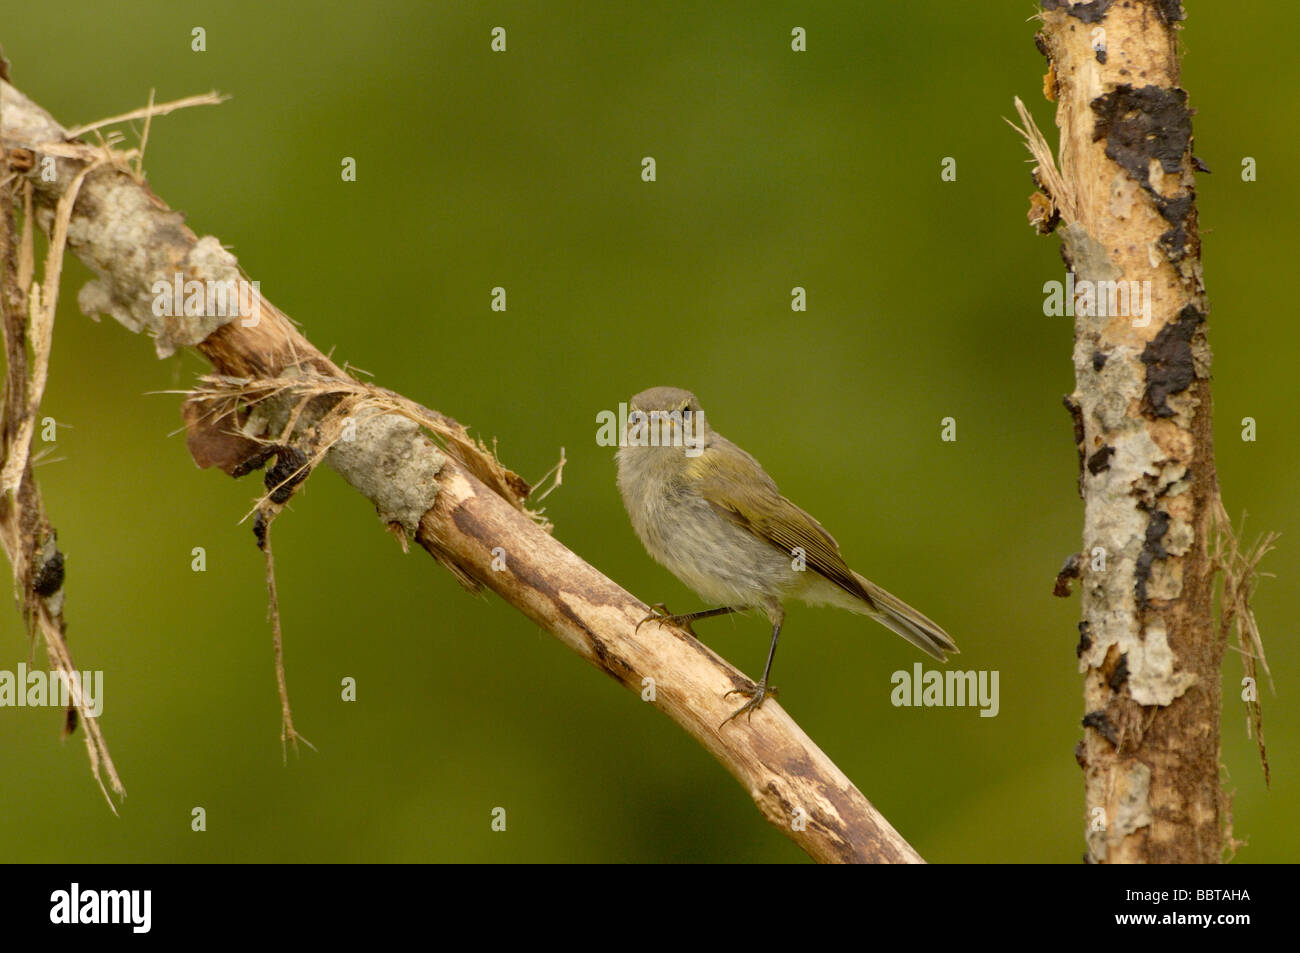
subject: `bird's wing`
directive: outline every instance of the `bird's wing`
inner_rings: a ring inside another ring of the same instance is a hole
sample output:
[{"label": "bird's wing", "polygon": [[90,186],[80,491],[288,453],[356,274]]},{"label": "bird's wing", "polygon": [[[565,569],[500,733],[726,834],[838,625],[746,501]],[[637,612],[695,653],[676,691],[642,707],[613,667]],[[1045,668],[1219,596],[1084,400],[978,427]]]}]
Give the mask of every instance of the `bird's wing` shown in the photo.
[{"label": "bird's wing", "polygon": [[[687,476],[698,491],[719,515],[788,554],[799,548],[803,549],[807,566],[848,592],[862,599],[874,608],[874,601],[844,560],[833,537],[810,515],[780,494],[775,483],[751,455],[714,434],[710,447],[687,463]],[[737,452],[719,453],[715,445],[724,443]]]}]

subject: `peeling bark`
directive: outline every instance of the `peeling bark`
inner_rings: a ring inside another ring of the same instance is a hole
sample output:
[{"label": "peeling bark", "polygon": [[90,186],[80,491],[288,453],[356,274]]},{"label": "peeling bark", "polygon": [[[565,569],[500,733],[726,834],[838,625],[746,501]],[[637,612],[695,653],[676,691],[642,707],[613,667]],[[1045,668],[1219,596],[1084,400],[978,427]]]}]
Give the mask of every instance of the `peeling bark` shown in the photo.
[{"label": "peeling bark", "polygon": [[1036,196],[1030,220],[1041,224],[1060,214],[1062,253],[1077,283],[1108,281],[1150,283],[1147,313],[1075,313],[1075,384],[1067,404],[1078,407],[1084,516],[1079,663],[1085,682],[1084,742],[1078,755],[1086,780],[1088,861],[1214,863],[1222,857],[1219,741],[1221,648],[1212,618],[1212,568],[1207,553],[1209,517],[1218,493],[1211,430],[1210,361],[1195,201],[1195,169],[1187,92],[1180,88],[1175,24],[1183,17],[1177,0],[1076,3],[1044,0],[1037,46],[1049,60],[1046,95],[1057,103],[1059,166],[1028,136],[1039,165],[1034,174],[1052,209]]}]

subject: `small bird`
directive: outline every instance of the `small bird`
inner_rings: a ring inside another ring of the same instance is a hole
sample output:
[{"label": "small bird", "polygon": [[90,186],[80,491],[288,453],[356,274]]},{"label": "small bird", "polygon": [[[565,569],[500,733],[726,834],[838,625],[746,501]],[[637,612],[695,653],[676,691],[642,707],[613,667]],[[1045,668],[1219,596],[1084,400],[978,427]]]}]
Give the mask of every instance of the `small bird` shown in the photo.
[{"label": "small bird", "polygon": [[635,531],[652,557],[716,608],[674,616],[661,604],[637,626],[653,621],[676,624],[691,632],[695,620],[756,608],[765,611],[772,624],[771,643],[761,680],[750,688],[731,691],[751,699],[721,723],[759,708],[767,696],[777,694],[768,682],[788,600],[797,599],[813,605],[831,605],[868,615],[941,662],[958,648],[942,627],[848,567],[835,540],[814,518],[787,499],[754,457],[709,427],[696,395],[678,388],[656,386],[631,398],[627,424],[616,457],[619,489]]}]

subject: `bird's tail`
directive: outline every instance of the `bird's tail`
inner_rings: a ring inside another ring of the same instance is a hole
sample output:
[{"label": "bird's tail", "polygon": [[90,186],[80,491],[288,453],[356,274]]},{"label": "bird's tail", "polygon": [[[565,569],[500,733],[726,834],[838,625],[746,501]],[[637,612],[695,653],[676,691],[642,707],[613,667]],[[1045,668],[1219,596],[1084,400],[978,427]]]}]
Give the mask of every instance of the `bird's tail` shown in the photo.
[{"label": "bird's tail", "polygon": [[929,655],[941,661],[946,661],[947,654],[959,651],[954,641],[941,627],[899,599],[855,572],[855,579],[870,596],[876,607],[874,612],[864,605],[860,609]]}]

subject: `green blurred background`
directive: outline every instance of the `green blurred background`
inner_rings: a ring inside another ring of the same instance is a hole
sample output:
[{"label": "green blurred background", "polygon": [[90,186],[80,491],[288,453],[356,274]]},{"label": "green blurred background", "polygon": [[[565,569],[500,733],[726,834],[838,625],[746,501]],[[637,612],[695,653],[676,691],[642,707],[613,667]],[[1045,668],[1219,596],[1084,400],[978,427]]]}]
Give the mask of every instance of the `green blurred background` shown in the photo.
[{"label": "green blurred background", "polygon": [[[1074,651],[1079,603],[1051,597],[1053,574],[1081,540],[1075,453],[1061,395],[1072,388],[1070,319],[1043,317],[1043,281],[1064,278],[1055,238],[1037,238],[1024,222],[1030,184],[1023,145],[1003,121],[1020,94],[1050,135],[1030,3],[839,4],[343,3],[159,3],[47,3],[7,12],[0,35],[16,84],[69,126],[212,87],[234,98],[154,122],[145,165],[151,186],[201,234],[215,234],[319,347],[497,440],[505,463],[535,481],[566,451],[563,486],[545,502],[559,539],[644,599],[686,609],[701,603],[640,549],[618,499],[611,450],[595,445],[595,415],[649,385],[694,389],[718,429],[759,457],[788,494],[831,528],[853,566],[945,624],[961,646],[960,667],[1000,671],[1001,711],[892,708],[890,674],[920,659],[910,646],[864,618],[793,607],[775,672],[785,707],[929,861],[1079,861],[1084,848],[1082,778],[1072,754],[1084,709]],[[63,423],[53,461],[37,471],[67,559],[67,615],[77,665],[106,671],[105,733],[129,794],[115,819],[92,783],[80,737],[61,743],[56,711],[0,709],[0,858],[27,861],[801,861],[803,853],[761,820],[746,794],[692,739],[496,598],[470,598],[420,550],[403,556],[370,507],[330,471],[317,472],[276,527],[277,566],[295,720],[319,750],[282,762],[262,563],[243,517],[260,486],[195,468],[184,448],[177,397],[150,393],[189,385],[207,365],[191,353],[158,362],[149,341],[79,315],[74,297],[90,273],[75,260],[66,269],[45,411]],[[1277,689],[1263,691],[1274,786],[1266,791],[1238,697],[1241,660],[1227,652],[1222,758],[1243,862],[1297,861],[1297,511],[1296,330],[1281,300],[1279,266],[1296,258],[1295,9],[1193,2],[1182,40],[1199,154],[1215,172],[1198,180],[1215,365],[1218,466],[1229,512],[1283,536],[1256,601]],[[753,617],[702,623],[702,637],[751,675],[761,670],[768,629]],[[0,614],[0,668],[29,658],[16,612]],[[507,28],[508,53],[489,51],[491,27]],[[791,27],[807,28],[808,53],[790,52]],[[508,312],[488,310],[495,285],[508,288]],[[340,181],[341,157],[358,159],[358,182]],[[791,313],[793,286],[808,288],[808,312]],[[1258,159],[1258,182],[1241,182],[1241,158]],[[944,416],[957,418],[958,442],[939,441]],[[658,160],[658,182],[640,181],[644,155]],[[1241,441],[1242,417],[1258,420],[1258,442]],[[207,832],[190,831],[192,807],[207,809]],[[194,546],[207,548],[207,572],[190,571]],[[957,159],[957,181],[940,181],[942,157]],[[358,701],[339,700],[345,676],[358,680]],[[507,832],[489,829],[495,806],[507,808]],[[206,28],[207,52],[190,51],[194,26]]]}]

